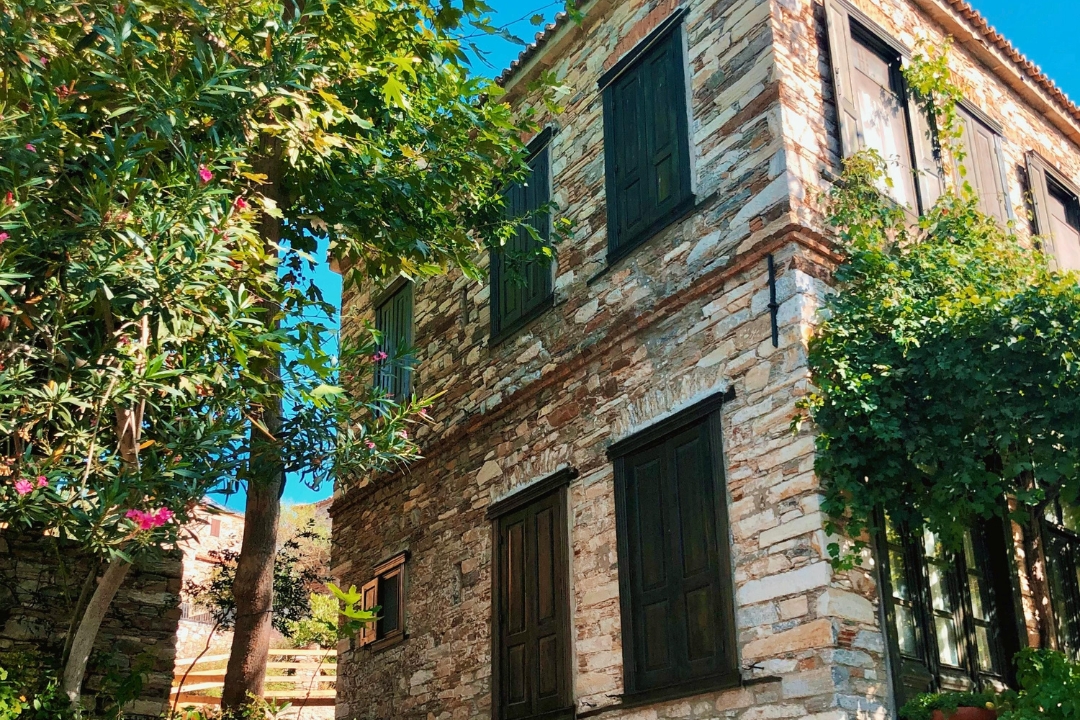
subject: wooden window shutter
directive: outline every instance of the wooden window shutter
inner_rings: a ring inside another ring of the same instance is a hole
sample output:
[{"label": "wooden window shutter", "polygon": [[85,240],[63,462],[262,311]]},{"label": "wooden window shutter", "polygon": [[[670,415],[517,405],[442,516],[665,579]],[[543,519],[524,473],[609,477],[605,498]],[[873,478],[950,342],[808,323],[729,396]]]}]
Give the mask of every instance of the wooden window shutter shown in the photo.
[{"label": "wooden window shutter", "polygon": [[[379,581],[377,577],[364,585],[361,590],[362,600],[362,610],[369,610],[378,607],[378,599]],[[360,645],[363,646],[371,644],[375,642],[377,638],[377,623],[373,622],[364,625],[360,635]]]},{"label": "wooden window shutter", "polygon": [[685,65],[682,38],[678,23],[684,14],[677,12],[648,37],[619,64],[628,63],[628,68],[612,68],[613,78],[600,80],[604,91],[604,118],[609,257],[617,258],[677,218],[693,201],[690,161]]},{"label": "wooden window shutter", "polygon": [[845,5],[838,0],[826,0],[825,4],[830,53],[833,76],[833,88],[837,109],[842,156],[848,158],[860,150],[862,133],[861,122],[855,100],[856,95],[852,84],[854,71],[850,13]]},{"label": "wooden window shutter", "polygon": [[1027,172],[1035,225],[1035,232],[1047,240],[1050,246],[1044,249],[1051,269],[1057,269],[1058,265],[1055,251],[1047,174],[1049,169],[1043,160],[1033,152],[1029,152],[1026,157]]},{"label": "wooden window shutter", "polygon": [[569,575],[566,531],[565,488],[560,488],[496,520],[497,545],[495,581],[494,650],[497,654],[495,699],[498,720],[518,720],[535,717],[571,717],[573,712],[570,667]]},{"label": "wooden window shutter", "polygon": [[611,89],[611,117],[610,124],[613,128],[611,141],[613,161],[611,195],[608,199],[614,210],[614,249],[628,244],[630,238],[644,230],[647,225],[648,181],[645,162],[644,91],[644,78],[641,72],[631,71],[617,81]]},{"label": "wooden window shutter", "polygon": [[714,444],[719,438],[719,414],[713,413],[680,427],[616,458],[616,503],[620,566],[620,593],[622,601],[624,674],[629,696],[671,687],[697,687],[704,682],[738,682],[734,611],[732,595],[722,462]]},{"label": "wooden window shutter", "polygon": [[550,242],[550,172],[549,149],[545,147],[537,151],[530,162],[531,172],[525,180],[506,189],[505,217],[522,219],[535,231],[536,236],[526,227],[520,227],[501,249],[493,250],[491,254],[492,296],[491,333],[493,338],[507,333],[536,316],[538,310],[550,304],[552,291],[550,258],[541,254],[541,248]]},{"label": "wooden window shutter", "polygon": [[913,154],[920,200],[923,212],[927,211],[933,206],[944,191],[944,175],[939,155],[935,150],[935,131],[923,110],[915,100],[912,93],[907,92],[908,102],[908,114],[910,119],[913,144]]},{"label": "wooden window shutter", "polygon": [[967,173],[963,179],[978,193],[980,209],[986,214],[995,218],[1004,225],[1009,219],[1008,201],[1000,136],[962,107],[957,111],[963,128],[962,142],[967,156],[963,164]]}]

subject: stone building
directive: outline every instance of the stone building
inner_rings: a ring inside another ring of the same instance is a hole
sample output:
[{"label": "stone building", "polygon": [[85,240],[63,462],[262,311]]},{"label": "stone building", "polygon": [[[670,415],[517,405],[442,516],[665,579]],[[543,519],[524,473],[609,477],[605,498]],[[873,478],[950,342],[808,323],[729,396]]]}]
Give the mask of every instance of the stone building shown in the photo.
[{"label": "stone building", "polygon": [[209,582],[220,563],[222,552],[240,553],[244,528],[244,515],[220,506],[205,504],[197,513],[181,535],[180,547],[183,553],[182,572],[184,584],[180,598],[181,615],[177,629],[177,661],[185,661],[198,655],[209,647],[209,652],[228,651],[232,642],[232,631],[215,630],[209,610],[198,605],[190,591],[192,585],[201,585]]},{"label": "stone building", "polygon": [[[181,580],[180,553],[168,551],[159,556],[142,558],[130,571],[107,612],[96,639],[83,686],[83,701],[90,710],[103,711],[112,701],[118,683],[135,673],[142,674],[143,684],[138,697],[125,707],[126,718],[158,717],[167,710],[174,660]],[[0,667],[31,675],[41,670],[54,670],[63,653],[66,637],[78,608],[79,595],[89,572],[101,568],[98,560],[79,551],[75,544],[32,530],[0,527]]]},{"label": "stone building", "polygon": [[[892,161],[895,199],[915,209],[931,203],[941,184],[922,117],[906,95],[899,69],[919,41],[956,40],[949,62],[964,91],[970,177],[989,213],[1016,224],[1022,237],[1039,233],[1057,264],[1080,267],[1080,109],[962,0],[590,0],[581,24],[560,18],[500,77],[512,102],[546,113],[527,88],[546,69],[572,88],[564,114],[544,117],[547,129],[533,140],[533,177],[508,197],[514,211],[531,212],[551,201],[575,227],[550,267],[513,268],[508,254],[494,256],[490,285],[456,275],[352,293],[345,303],[386,330],[388,349],[412,344],[416,370],[383,369],[378,381],[393,392],[443,393],[419,439],[426,459],[401,472],[367,479],[334,502],[335,577],[384,609],[381,624],[339,649],[339,718],[813,718],[886,717],[913,691],[1008,684],[1010,656],[1022,645],[1042,643],[1077,649],[1080,629],[1077,523],[1067,507],[1043,521],[1049,588],[1032,588],[1022,530],[993,523],[972,530],[967,553],[945,554],[929,539],[892,530],[863,568],[840,573],[828,563],[811,428],[795,435],[788,426],[807,387],[806,344],[837,258],[818,201],[848,153],[873,146]],[[537,230],[549,232],[550,213],[534,212]],[[535,241],[523,232],[513,250]]]}]

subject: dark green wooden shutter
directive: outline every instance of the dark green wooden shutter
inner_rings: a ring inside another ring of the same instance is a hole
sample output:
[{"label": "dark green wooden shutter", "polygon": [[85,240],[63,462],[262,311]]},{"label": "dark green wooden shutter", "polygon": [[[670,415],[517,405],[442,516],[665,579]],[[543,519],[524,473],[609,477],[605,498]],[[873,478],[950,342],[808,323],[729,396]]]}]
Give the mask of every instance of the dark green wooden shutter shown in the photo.
[{"label": "dark green wooden shutter", "polygon": [[691,197],[688,125],[682,38],[676,28],[662,38],[644,41],[653,43],[632,66],[612,81],[604,92],[605,116],[605,152],[607,171],[609,253],[616,256],[648,238],[649,234],[676,218],[679,210]]},{"label": "dark green wooden shutter", "polygon": [[376,311],[376,328],[383,335],[379,349],[387,354],[388,358],[378,363],[375,373],[376,386],[398,401],[406,400],[411,394],[411,358],[406,355],[412,343],[412,283],[405,283],[402,287],[380,304]]},{"label": "dark green wooden shutter", "polygon": [[569,635],[568,551],[565,524],[565,492],[552,493],[498,520],[499,599],[498,638],[499,720],[513,720],[571,709]]},{"label": "dark green wooden shutter", "polygon": [[734,668],[733,632],[727,576],[730,566],[718,521],[714,458],[710,446],[710,423],[706,421],[688,428],[660,442],[620,459],[618,492],[625,557],[621,555],[629,597],[624,599],[624,639],[629,632],[628,685],[632,693],[719,675]]},{"label": "dark green wooden shutter", "polygon": [[511,186],[506,192],[506,215],[511,218],[524,219],[535,232],[536,237],[525,227],[519,228],[502,249],[493,251],[491,257],[492,290],[492,335],[496,336],[510,331],[533,317],[544,307],[550,305],[552,293],[550,258],[541,254],[541,249],[550,242],[550,182],[549,149],[545,148],[536,153],[531,162],[531,173],[525,182]]}]

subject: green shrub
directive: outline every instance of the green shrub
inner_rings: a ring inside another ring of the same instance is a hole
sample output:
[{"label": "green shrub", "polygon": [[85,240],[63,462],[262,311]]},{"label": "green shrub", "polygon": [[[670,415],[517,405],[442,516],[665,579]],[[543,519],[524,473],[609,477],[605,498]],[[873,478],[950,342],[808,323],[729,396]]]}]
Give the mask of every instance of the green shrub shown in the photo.
[{"label": "green shrub", "polygon": [[946,693],[932,693],[922,694],[912,699],[901,708],[899,714],[901,720],[930,720],[935,710],[940,710],[945,718],[949,718],[959,707],[993,707],[997,703],[994,695],[990,693],[962,693],[948,692]]},{"label": "green shrub", "polygon": [[999,720],[1080,720],[1080,664],[1070,660],[1061,652],[1037,649],[1025,649],[1016,656],[1017,678],[1020,690],[1003,694],[1001,704],[1004,711]]}]

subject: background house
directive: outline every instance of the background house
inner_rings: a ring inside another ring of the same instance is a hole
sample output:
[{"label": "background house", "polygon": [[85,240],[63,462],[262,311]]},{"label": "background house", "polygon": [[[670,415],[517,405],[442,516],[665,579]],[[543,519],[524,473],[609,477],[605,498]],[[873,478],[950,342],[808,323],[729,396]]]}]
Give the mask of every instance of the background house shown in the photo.
[{"label": "background house", "polygon": [[[810,717],[822,720],[885,715],[913,691],[1008,684],[1011,653],[1026,643],[1078,648],[1080,605],[1076,524],[1065,507],[1032,529],[1049,537],[1047,603],[1030,584],[1024,529],[999,523],[972,529],[966,553],[944,553],[932,539],[893,528],[860,568],[839,573],[828,564],[811,428],[791,434],[795,403],[807,392],[806,343],[837,259],[818,202],[846,155],[871,146],[891,160],[894,198],[915,210],[929,205],[942,188],[926,125],[905,91],[899,69],[918,41],[957,40],[950,63],[964,90],[970,176],[989,214],[1016,225],[1023,238],[1041,232],[1060,267],[1080,267],[1080,110],[962,0],[591,0],[580,25],[561,18],[500,78],[513,104],[536,107],[546,128],[531,141],[533,177],[508,193],[511,211],[532,216],[540,235],[550,232],[549,197],[575,228],[552,264],[513,265],[509,258],[535,241],[525,232],[492,261],[491,284],[478,285],[455,273],[414,286],[404,282],[345,295],[345,304],[377,323],[392,347],[415,346],[415,371],[383,367],[377,380],[392,393],[442,394],[430,428],[418,436],[426,459],[397,474],[369,478],[334,501],[334,575],[384,609],[378,628],[339,648],[339,718]],[[546,69],[572,88],[563,115],[550,116],[527,86]]]}]

